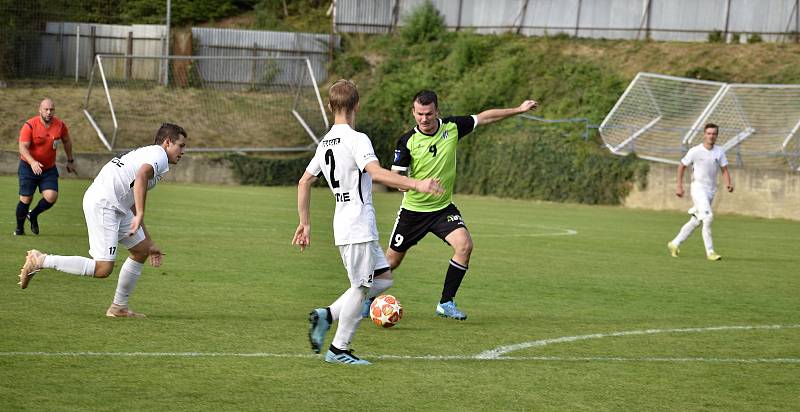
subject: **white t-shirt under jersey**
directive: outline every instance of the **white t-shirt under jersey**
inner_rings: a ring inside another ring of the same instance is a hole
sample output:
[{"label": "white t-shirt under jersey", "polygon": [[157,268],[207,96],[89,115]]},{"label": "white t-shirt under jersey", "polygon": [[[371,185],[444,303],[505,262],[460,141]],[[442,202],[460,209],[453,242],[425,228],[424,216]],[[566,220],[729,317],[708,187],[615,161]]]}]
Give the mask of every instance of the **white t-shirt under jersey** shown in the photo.
[{"label": "white t-shirt under jersey", "polygon": [[148,181],[147,190],[152,189],[169,169],[168,157],[163,147],[159,145],[150,145],[133,150],[118,158],[113,159],[103,167],[87,191],[97,201],[126,212],[130,211],[134,204],[133,186],[137,171],[145,164],[150,164],[154,171],[154,177]]},{"label": "white t-shirt under jersey", "polygon": [[368,135],[355,131],[347,124],[335,124],[320,142],[313,158],[306,169],[311,175],[324,176],[335,198],[335,212],[333,222],[335,245],[342,245],[367,242],[379,240],[374,209],[372,202],[372,181],[370,175],[363,170],[370,161],[378,161]]},{"label": "white t-shirt under jersey", "polygon": [[702,143],[691,148],[681,160],[681,163],[685,166],[693,166],[692,184],[702,186],[712,193],[716,191],[717,183],[717,175],[721,167],[726,167],[728,163],[725,153],[720,147],[715,146],[710,150],[706,149]]}]

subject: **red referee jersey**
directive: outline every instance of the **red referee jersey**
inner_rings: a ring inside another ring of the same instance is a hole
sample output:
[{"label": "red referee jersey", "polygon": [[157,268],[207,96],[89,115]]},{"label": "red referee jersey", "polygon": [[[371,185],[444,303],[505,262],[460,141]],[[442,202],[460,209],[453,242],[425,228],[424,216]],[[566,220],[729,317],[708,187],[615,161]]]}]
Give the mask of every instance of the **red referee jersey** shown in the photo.
[{"label": "red referee jersey", "polygon": [[[60,119],[53,117],[47,128],[42,121],[40,116],[35,116],[26,121],[21,128],[19,138],[19,142],[31,142],[29,149],[30,155],[43,165],[43,169],[49,169],[55,166],[57,144],[64,138],[69,138],[69,133],[66,125]],[[24,161],[26,159],[19,157]]]}]

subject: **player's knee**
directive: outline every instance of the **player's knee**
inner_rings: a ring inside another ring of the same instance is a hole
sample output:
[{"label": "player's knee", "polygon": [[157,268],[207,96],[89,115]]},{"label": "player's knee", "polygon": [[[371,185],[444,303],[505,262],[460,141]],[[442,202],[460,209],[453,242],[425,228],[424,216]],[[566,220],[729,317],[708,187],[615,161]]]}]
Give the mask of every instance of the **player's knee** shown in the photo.
[{"label": "player's knee", "polygon": [[402,262],[404,255],[400,253],[396,252],[391,249],[389,249],[386,257],[388,262],[390,266],[390,272],[400,266]]},{"label": "player's knee", "polygon": [[379,274],[375,276],[374,277],[375,280],[387,280],[393,282],[393,277],[392,270],[390,269],[384,272]]},{"label": "player's knee", "polygon": [[136,249],[134,249],[129,250],[129,251],[131,259],[137,262],[142,263],[146,261],[148,257],[148,253],[147,250]]},{"label": "player's knee", "polygon": [[58,199],[58,192],[50,191],[49,191],[45,193],[44,192],[43,197],[47,202],[51,204],[55,204]]},{"label": "player's knee", "polygon": [[95,266],[94,277],[99,278],[105,278],[109,276],[113,272],[114,264],[113,262],[103,261],[96,261]]},{"label": "player's knee", "polygon": [[469,257],[473,249],[473,243],[471,239],[472,238],[468,238],[463,241],[453,245],[453,249],[457,255]]}]

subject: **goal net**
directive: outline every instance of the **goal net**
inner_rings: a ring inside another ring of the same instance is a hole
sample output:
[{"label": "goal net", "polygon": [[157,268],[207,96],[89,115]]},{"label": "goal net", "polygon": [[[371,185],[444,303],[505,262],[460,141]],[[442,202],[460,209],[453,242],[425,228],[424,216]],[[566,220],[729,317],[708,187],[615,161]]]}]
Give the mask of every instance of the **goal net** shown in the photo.
[{"label": "goal net", "polygon": [[800,166],[798,131],[800,127],[800,85],[774,85],[732,84],[644,73],[639,73],[631,83],[601,124],[599,131],[606,145],[613,153],[622,155],[633,153],[642,158],[676,164],[690,147],[702,142],[703,128],[706,123],[714,123],[720,126],[717,143],[726,153],[730,163],[741,167],[774,169],[790,167],[795,170]]},{"label": "goal net", "polygon": [[329,125],[310,63],[305,57],[135,56],[97,55],[84,104],[84,113],[105,146],[111,151],[119,151],[150,144],[161,123],[168,122],[178,124],[186,129],[192,142],[187,151],[290,152],[312,150]]}]

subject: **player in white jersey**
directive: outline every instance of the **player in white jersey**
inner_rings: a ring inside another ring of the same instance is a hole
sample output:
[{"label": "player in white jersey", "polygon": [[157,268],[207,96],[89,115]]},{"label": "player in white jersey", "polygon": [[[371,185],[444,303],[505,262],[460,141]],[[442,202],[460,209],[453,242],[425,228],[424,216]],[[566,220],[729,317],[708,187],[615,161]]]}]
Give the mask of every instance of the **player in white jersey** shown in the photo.
[{"label": "player in white jersey", "polygon": [[679,198],[684,196],[683,179],[685,170],[690,164],[693,168],[690,192],[693,202],[693,207],[689,209],[690,219],[681,229],[675,238],[666,245],[673,257],[678,257],[680,244],[688,238],[695,229],[702,222],[702,235],[705,247],[707,259],[713,261],[720,260],[721,256],[714,251],[711,228],[713,217],[712,204],[717,188],[717,175],[720,170],[725,180],[725,187],[728,192],[733,192],[734,188],[728,168],[728,162],[724,152],[721,148],[715,146],[719,129],[717,125],[710,123],[705,126],[703,143],[690,149],[681,160],[678,169],[676,194]]},{"label": "player in white jersey", "polygon": [[26,288],[34,274],[44,268],[51,269],[74,275],[106,278],[112,273],[117,253],[117,248],[120,243],[128,249],[130,255],[122,266],[113,302],[106,312],[108,317],[145,317],[141,314],[128,309],[128,298],[133,291],[140,276],[144,262],[148,259],[154,267],[160,266],[163,254],[152,240],[144,224],[144,217],[147,191],[153,188],[169,169],[169,164],[176,164],[182,156],[186,143],[187,133],[179,126],[166,123],[161,126],[156,135],[154,144],[136,149],[118,158],[114,158],[103,167],[84,195],[83,208],[88,231],[91,259],[80,256],[62,256],[43,253],[35,249],[29,251],[19,277],[21,289]]},{"label": "player in white jersey", "polygon": [[298,212],[300,221],[292,241],[302,251],[310,245],[310,218],[309,214],[311,185],[319,176],[324,176],[336,202],[333,222],[335,243],[339,249],[342,261],[348,274],[350,286],[339,298],[328,307],[314,309],[309,316],[309,337],[312,349],[319,354],[326,334],[332,323],[338,320],[336,333],[325,357],[326,362],[349,364],[370,364],[352,354],[350,345],[361,318],[361,307],[367,296],[375,296],[392,286],[392,280],[373,280],[374,276],[389,271],[389,265],[380,245],[372,199],[372,180],[396,188],[436,194],[444,193],[438,179],[417,180],[401,176],[381,167],[368,137],[354,130],[359,98],[355,84],[346,80],[339,80],[330,87],[328,106],[335,116],[334,124],[318,146],[315,154],[298,183]]}]

